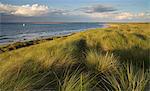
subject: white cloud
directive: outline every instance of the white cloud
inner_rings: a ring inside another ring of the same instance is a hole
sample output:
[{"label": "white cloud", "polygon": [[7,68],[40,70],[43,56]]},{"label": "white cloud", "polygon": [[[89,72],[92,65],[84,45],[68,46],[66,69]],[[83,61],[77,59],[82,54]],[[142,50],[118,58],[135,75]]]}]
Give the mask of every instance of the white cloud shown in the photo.
[{"label": "white cloud", "polygon": [[97,13],[86,13],[82,14],[93,18],[98,18],[96,19],[101,18],[102,20],[102,18],[114,20],[122,20],[127,19],[130,20],[128,19],[139,18],[147,18],[148,17],[147,14],[143,13],[144,12],[138,13],[124,12],[117,13],[111,12],[107,12],[101,13],[95,12]]},{"label": "white cloud", "polygon": [[140,12],[136,13],[132,12],[126,12],[122,11],[121,13],[121,11],[119,12],[117,8],[113,7],[112,5],[108,5],[96,4],[97,5],[87,6],[89,7],[84,7],[77,9],[75,9],[77,10],[70,13],[73,15],[78,15],[90,17],[93,19],[104,19],[109,20],[107,19],[112,20],[125,20],[140,19],[145,19],[150,18],[150,12]]},{"label": "white cloud", "polygon": [[145,14],[146,13],[139,13],[137,16],[143,17]]},{"label": "white cloud", "polygon": [[0,12],[3,13],[11,14],[15,15],[28,16],[39,16],[45,14],[46,14],[50,11],[49,10],[48,6],[35,4],[31,5],[28,4],[26,5],[17,6],[17,5],[4,4],[0,3]]},{"label": "white cloud", "polygon": [[117,15],[116,13],[115,18],[119,20],[126,19],[132,19],[135,15],[131,13],[127,12],[123,12],[118,14]]}]

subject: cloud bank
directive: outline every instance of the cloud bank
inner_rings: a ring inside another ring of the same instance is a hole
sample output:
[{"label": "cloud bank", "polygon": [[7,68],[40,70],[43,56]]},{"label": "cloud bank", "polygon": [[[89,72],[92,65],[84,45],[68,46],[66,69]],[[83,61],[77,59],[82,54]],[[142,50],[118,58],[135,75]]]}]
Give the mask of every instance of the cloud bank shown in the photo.
[{"label": "cloud bank", "polygon": [[0,11],[1,13],[5,13],[14,15],[27,16],[37,16],[47,14],[49,11],[48,12],[49,8],[48,7],[44,5],[37,5],[39,4],[28,5],[30,4],[18,6],[16,5],[4,4],[0,3]]},{"label": "cloud bank", "polygon": [[98,4],[96,5],[95,5],[87,7],[83,7],[78,10],[80,10],[86,13],[97,13],[110,12],[118,10],[113,7],[109,5],[106,5]]},{"label": "cloud bank", "polygon": [[147,13],[145,12],[141,12],[137,13],[122,11],[121,13],[119,10],[112,6],[108,5],[96,4],[98,5],[95,5],[87,7],[83,7],[78,9],[78,10],[82,11],[79,13],[85,16],[91,17],[92,18],[103,19],[118,20],[126,20],[124,19],[129,20],[136,18],[149,18],[149,16],[150,16],[148,12]]},{"label": "cloud bank", "polygon": [[[41,18],[37,20],[39,20],[42,18],[42,20],[47,19],[51,20],[55,19],[57,21],[66,19],[66,21],[76,20],[83,21],[85,18],[85,20],[89,20],[92,19],[97,21],[102,20],[102,21],[105,20],[109,21],[109,20],[113,21],[118,20],[134,20],[143,19],[147,20],[150,19],[150,12],[137,12],[139,13],[130,12],[118,9],[118,8],[111,5],[99,4],[97,4],[85,7],[80,7],[75,9],[65,8],[67,9],[57,8],[49,7],[45,5],[36,4],[30,5],[29,4],[25,5],[18,5],[4,4],[0,3],[0,13],[4,15],[2,15],[3,20],[6,20],[6,22],[9,18],[13,20],[18,19],[19,21],[20,17],[23,19],[25,18],[23,17],[29,17],[25,19],[31,19],[35,16],[41,17]],[[4,16],[7,16],[7,18],[5,17],[4,19]]]}]

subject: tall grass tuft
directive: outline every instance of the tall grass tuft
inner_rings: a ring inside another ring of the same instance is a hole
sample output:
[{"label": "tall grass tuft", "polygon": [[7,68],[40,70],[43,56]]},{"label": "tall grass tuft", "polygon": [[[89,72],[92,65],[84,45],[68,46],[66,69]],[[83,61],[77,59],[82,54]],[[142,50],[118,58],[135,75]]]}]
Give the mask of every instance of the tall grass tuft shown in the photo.
[{"label": "tall grass tuft", "polygon": [[132,66],[134,65],[129,64],[123,65],[121,66],[123,67],[119,67],[116,71],[116,72],[112,74],[108,73],[106,77],[106,74],[104,78],[108,79],[104,81],[106,82],[104,83],[107,83],[106,87],[107,86],[110,88],[106,88],[112,91],[145,91],[146,89],[146,87],[148,83],[148,81],[150,81],[149,73],[144,71],[144,68],[140,69],[138,69],[134,67]]},{"label": "tall grass tuft", "polygon": [[57,72],[54,72],[55,75],[57,79],[58,85],[58,91],[93,91],[95,88],[97,84],[97,81],[96,83],[95,79],[97,75],[92,75],[91,73],[87,72],[84,71],[84,67],[80,67],[81,65],[79,66],[74,68],[73,66],[69,66],[68,69],[67,67],[63,73],[64,74],[60,76],[59,72],[57,75]]},{"label": "tall grass tuft", "polygon": [[106,72],[110,70],[112,71],[115,70],[118,65],[118,60],[113,54],[109,54],[107,51],[107,53],[103,53],[99,51],[95,50],[90,50],[87,52],[86,59],[85,65],[86,64],[91,70],[92,68],[103,73],[104,72]]}]

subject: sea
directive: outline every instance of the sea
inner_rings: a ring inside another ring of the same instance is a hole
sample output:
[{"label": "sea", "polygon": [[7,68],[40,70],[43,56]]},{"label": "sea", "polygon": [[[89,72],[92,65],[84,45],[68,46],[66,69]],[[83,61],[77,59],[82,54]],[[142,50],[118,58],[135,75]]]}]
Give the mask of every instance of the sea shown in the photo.
[{"label": "sea", "polygon": [[99,28],[104,27],[106,23],[94,22],[95,23],[91,22],[93,23],[85,22],[80,23],[82,22],[77,22],[75,23],[45,23],[47,24],[43,23],[0,23],[0,45],[2,44],[6,44],[22,41],[34,40],[42,38],[57,36],[66,35],[77,32],[84,31],[88,29],[95,28]]}]

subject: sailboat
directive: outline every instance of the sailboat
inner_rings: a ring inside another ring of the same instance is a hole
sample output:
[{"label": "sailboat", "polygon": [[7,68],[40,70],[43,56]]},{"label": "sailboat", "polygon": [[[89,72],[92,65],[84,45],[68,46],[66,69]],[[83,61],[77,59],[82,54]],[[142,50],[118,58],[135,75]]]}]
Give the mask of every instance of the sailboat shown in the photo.
[{"label": "sailboat", "polygon": [[23,28],[25,25],[26,24],[22,24]]}]

